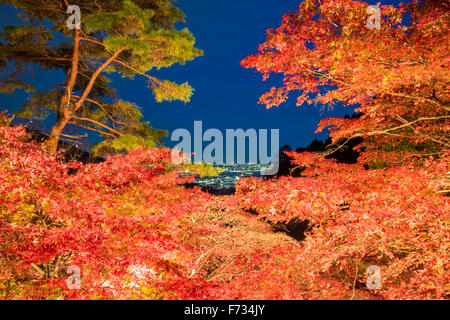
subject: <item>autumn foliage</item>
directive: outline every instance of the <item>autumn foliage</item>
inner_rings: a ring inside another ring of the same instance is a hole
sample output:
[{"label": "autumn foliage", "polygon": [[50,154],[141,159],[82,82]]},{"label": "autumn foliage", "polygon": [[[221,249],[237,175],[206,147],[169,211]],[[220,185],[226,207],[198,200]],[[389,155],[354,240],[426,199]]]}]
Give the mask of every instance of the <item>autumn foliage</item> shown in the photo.
[{"label": "autumn foliage", "polygon": [[[183,186],[191,177],[181,178],[176,170],[172,170],[170,158],[171,152],[167,149],[146,150],[142,149],[124,156],[111,157],[104,163],[84,166],[78,163],[63,164],[57,157],[47,156],[38,145],[26,141],[23,127],[0,127],[0,134],[0,271],[0,293],[2,298],[11,299],[118,299],[193,299],[220,298],[222,282],[218,279],[233,277],[232,269],[237,274],[253,266],[251,260],[259,254],[261,243],[267,248],[292,241],[271,233],[269,226],[256,220],[222,212],[224,205],[214,201],[212,196],[197,189],[189,190]],[[68,267],[74,265],[81,269],[82,287],[78,290],[70,290],[66,284]],[[239,224],[238,228],[231,229],[232,224]],[[235,265],[238,258],[243,263]],[[234,242],[235,250],[229,250]],[[254,241],[247,245],[244,240]]]},{"label": "autumn foliage", "polygon": [[349,139],[359,137],[366,138],[360,148],[366,151],[366,161],[377,166],[417,158],[422,159],[441,154],[450,147],[449,132],[450,98],[449,94],[450,70],[448,31],[450,23],[450,10],[448,1],[415,1],[399,6],[384,5],[380,7],[381,16],[380,29],[367,27],[369,4],[363,1],[345,0],[306,0],[299,5],[298,10],[285,14],[280,28],[267,30],[267,41],[260,45],[257,53],[246,58],[242,63],[243,67],[254,68],[263,75],[264,81],[272,74],[283,74],[283,84],[279,87],[274,87],[260,98],[260,102],[268,107],[277,106],[286,101],[291,93],[297,93],[297,105],[318,103],[330,107],[341,104],[350,109],[348,113],[357,112],[362,116],[353,119],[333,118],[321,120],[317,132],[329,128],[337,149]]},{"label": "autumn foliage", "polygon": [[448,298],[449,289],[448,236],[448,213],[450,209],[448,198],[441,195],[445,184],[444,176],[448,171],[448,158],[427,161],[427,166],[419,170],[408,168],[394,168],[387,170],[365,170],[362,166],[339,164],[315,154],[304,154],[290,153],[296,164],[306,167],[303,178],[284,178],[270,182],[253,179],[244,179],[239,182],[237,195],[243,208],[254,210],[271,221],[288,221],[294,218],[311,221],[311,229],[298,252],[292,254],[297,272],[301,275],[303,290],[312,290],[302,296],[309,298],[347,298],[355,296],[355,289],[366,285],[364,274],[369,266],[375,265],[381,268],[383,282],[381,290],[370,292],[376,297],[386,299]]},{"label": "autumn foliage", "polygon": [[[184,175],[186,167],[172,164],[170,149],[139,149],[124,155],[111,156],[99,164],[64,163],[58,154],[48,155],[41,146],[29,140],[23,127],[12,127],[8,118],[0,113],[0,299],[450,299],[449,228],[449,109],[448,6],[445,1],[414,2],[400,7],[382,6],[383,20],[380,30],[366,29],[367,4],[360,1],[306,0],[294,11],[284,16],[281,28],[268,31],[268,38],[256,54],[245,59],[242,65],[257,69],[267,78],[271,72],[284,74],[283,85],[263,95],[260,101],[270,107],[284,102],[292,90],[300,91],[298,102],[342,103],[347,106],[357,105],[358,117],[322,120],[318,130],[329,128],[338,149],[347,138],[362,137],[364,141],[359,150],[363,152],[357,164],[342,164],[315,153],[286,153],[301,173],[301,177],[281,177],[277,179],[245,178],[238,181],[235,195],[218,197],[184,185],[195,178]],[[298,241],[281,232],[274,232],[273,225],[284,226],[293,221],[307,222],[303,240]],[[81,270],[79,288],[70,287],[71,265]],[[373,266],[380,269],[380,286],[370,286]],[[408,24],[401,24],[405,15],[411,20]]]},{"label": "autumn foliage", "polygon": [[[322,159],[316,154],[291,154],[296,164],[307,168],[301,178],[282,178],[272,181],[250,178],[239,180],[235,196],[217,197],[202,192],[198,189],[185,189],[182,184],[192,178],[181,178],[170,162],[170,150],[139,150],[126,155],[111,157],[104,163],[87,165],[76,163],[64,164],[55,157],[46,155],[38,145],[25,141],[25,132],[22,127],[0,127],[0,289],[2,299],[296,299],[400,299],[449,298],[448,233],[449,202],[442,192],[445,181],[441,179],[448,170],[448,158],[430,159],[421,170],[404,168],[366,170],[359,165],[345,165]],[[294,218],[311,221],[311,226],[304,241],[298,242],[281,233],[273,233],[266,221],[283,222]],[[370,290],[365,286],[369,265],[381,266],[382,286],[380,290]],[[67,268],[74,265],[81,269],[81,289],[70,289],[67,285]]]}]

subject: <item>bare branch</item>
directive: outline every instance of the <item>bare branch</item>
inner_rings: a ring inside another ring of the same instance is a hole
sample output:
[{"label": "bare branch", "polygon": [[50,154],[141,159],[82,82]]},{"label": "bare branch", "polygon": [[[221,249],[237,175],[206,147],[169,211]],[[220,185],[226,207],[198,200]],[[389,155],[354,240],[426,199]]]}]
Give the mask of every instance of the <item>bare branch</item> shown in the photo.
[{"label": "bare branch", "polygon": [[109,136],[113,138],[118,138],[114,134],[107,132],[91,127],[80,124],[76,122],[70,121],[67,123],[72,124],[78,126],[82,128],[100,133],[100,134]]},{"label": "bare branch", "polygon": [[102,123],[95,120],[89,118],[73,116],[73,119],[80,121],[89,122],[101,127],[110,131],[118,135],[119,136],[123,135],[122,134],[116,130]]},{"label": "bare branch", "polygon": [[76,104],[73,112],[75,112],[80,108],[91,91],[94,84],[100,74],[107,66],[111,64],[111,62],[125,49],[123,48],[119,48],[116,52],[105,61],[93,74],[82,95]]}]

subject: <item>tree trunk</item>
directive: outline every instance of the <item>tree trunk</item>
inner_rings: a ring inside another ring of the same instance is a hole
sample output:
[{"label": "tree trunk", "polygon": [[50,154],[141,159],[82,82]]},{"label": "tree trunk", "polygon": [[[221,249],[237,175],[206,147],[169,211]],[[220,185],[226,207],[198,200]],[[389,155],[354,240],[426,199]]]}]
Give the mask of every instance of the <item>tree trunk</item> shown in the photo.
[{"label": "tree trunk", "polygon": [[104,69],[114,61],[125,48],[120,48],[115,52],[100,66],[96,69],[78,101],[74,104],[72,109],[70,109],[70,104],[71,94],[77,77],[79,57],[79,33],[77,29],[74,29],[74,51],[72,59],[72,66],[67,77],[67,84],[65,92],[61,97],[57,112],[57,121],[53,127],[50,134],[49,140],[46,142],[45,147],[47,153],[52,154],[56,152],[60,136],[65,126],[70,120],[71,118],[83,104],[86,100],[94,85],[97,78]]},{"label": "tree trunk", "polygon": [[67,104],[69,97],[66,93],[61,97],[57,112],[57,120],[55,124],[52,128],[50,133],[49,138],[45,143],[44,147],[45,151],[49,154],[54,154],[57,150],[59,140],[62,132],[64,128],[70,119],[69,110]]},{"label": "tree trunk", "polygon": [[63,120],[58,120],[55,124],[52,129],[48,140],[46,141],[45,146],[45,151],[49,154],[54,154],[57,150],[58,145],[60,137],[61,134],[67,122],[65,119],[61,119]]},{"label": "tree trunk", "polygon": [[68,72],[66,80],[67,84],[64,92],[60,99],[59,104],[57,110],[57,120],[54,126],[52,127],[49,138],[46,142],[44,146],[45,151],[49,154],[54,154],[57,150],[58,144],[62,131],[69,121],[71,117],[70,114],[70,104],[71,94],[75,84],[77,76],[78,71],[79,55],[79,30],[74,28],[73,52],[71,68]]}]

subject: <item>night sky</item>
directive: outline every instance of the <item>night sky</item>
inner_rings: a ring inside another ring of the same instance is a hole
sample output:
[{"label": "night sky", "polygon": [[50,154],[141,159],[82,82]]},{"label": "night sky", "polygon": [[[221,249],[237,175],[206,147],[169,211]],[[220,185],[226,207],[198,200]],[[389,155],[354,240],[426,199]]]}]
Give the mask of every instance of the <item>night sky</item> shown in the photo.
[{"label": "night sky", "polygon": [[[265,41],[266,30],[280,26],[283,14],[298,7],[299,0],[246,0],[223,1],[215,0],[180,0],[175,4],[187,15],[186,24],[180,24],[179,27],[187,26],[197,39],[197,47],[204,50],[204,56],[189,62],[185,66],[176,65],[166,69],[156,70],[151,75],[181,83],[187,81],[196,89],[190,103],[186,104],[180,102],[164,103],[156,103],[144,77],[136,76],[134,81],[113,76],[113,87],[117,88],[121,99],[133,102],[142,108],[146,120],[150,121],[155,128],[166,129],[169,133],[178,128],[185,128],[193,133],[193,122],[197,120],[203,121],[203,129],[218,128],[225,134],[225,129],[280,129],[280,145],[288,144],[292,147],[305,146],[315,139],[327,139],[327,133],[315,134],[315,129],[320,119],[338,115],[353,114],[353,109],[341,107],[321,112],[322,106],[295,106],[296,96],[292,92],[288,102],[268,110],[264,106],[257,103],[260,96],[272,87],[281,84],[281,76],[274,75],[264,83],[260,74],[240,66],[241,59],[256,52],[258,45]],[[38,89],[46,90],[63,81],[64,75],[60,72],[50,73],[36,70],[30,76]],[[0,110],[6,109],[10,112],[17,110],[29,95],[19,90],[14,95],[0,94]],[[6,5],[0,5],[0,27],[7,25],[17,24],[16,10]],[[170,147],[176,145],[166,138],[165,144]],[[90,140],[95,142],[95,134]],[[382,3],[390,3],[393,1],[382,1]]]}]

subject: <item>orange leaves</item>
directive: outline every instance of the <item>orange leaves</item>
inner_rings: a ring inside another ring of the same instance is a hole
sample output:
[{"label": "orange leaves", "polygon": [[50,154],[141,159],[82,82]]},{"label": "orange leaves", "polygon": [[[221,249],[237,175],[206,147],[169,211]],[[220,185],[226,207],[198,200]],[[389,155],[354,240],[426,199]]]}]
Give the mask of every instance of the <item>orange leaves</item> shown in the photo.
[{"label": "orange leaves", "polygon": [[[51,287],[60,293],[55,298],[71,298],[82,299],[97,295],[106,298],[113,296],[126,298],[135,293],[136,288],[126,285],[128,267],[137,264],[162,274],[167,286],[174,280],[180,282],[187,273],[186,269],[196,252],[190,251],[182,241],[183,229],[179,228],[179,221],[188,211],[207,202],[207,196],[196,191],[187,191],[180,185],[188,178],[179,178],[177,172],[169,172],[171,150],[139,150],[124,156],[111,157],[103,163],[93,165],[65,164],[45,154],[36,144],[24,142],[25,133],[22,127],[0,127],[0,225],[0,263],[3,272],[11,273],[11,281],[16,281],[18,290],[15,294],[6,292],[8,298],[34,298],[47,295],[46,286]],[[71,291],[64,284],[65,271],[68,265],[77,265],[81,270],[83,287],[78,291]],[[162,279],[157,278],[139,282],[138,287],[153,286]],[[77,174],[68,174],[70,168],[78,168]],[[43,280],[37,285],[32,283],[36,276]],[[109,280],[112,288],[102,285]],[[37,270],[45,270],[37,275],[31,265]],[[144,211],[150,207],[157,209]]]},{"label": "orange leaves", "polygon": [[[448,250],[449,239],[448,216],[450,205],[448,199],[439,193],[440,187],[434,183],[436,177],[448,172],[448,157],[437,160],[429,159],[427,163],[429,169],[392,168],[385,170],[366,170],[358,165],[343,165],[321,158],[316,154],[291,152],[295,164],[305,167],[302,178],[283,178],[271,181],[263,181],[252,178],[239,180],[237,191],[238,203],[245,209],[250,208],[262,218],[266,218],[273,222],[282,222],[293,218],[308,219],[313,226],[295,254],[303,258],[299,266],[297,262],[297,270],[303,283],[310,283],[308,298],[329,298],[326,284],[336,283],[340,289],[335,292],[340,298],[350,298],[354,281],[359,283],[358,295],[374,294],[365,287],[365,270],[371,265],[382,266],[382,289],[377,291],[377,296],[386,299],[444,299],[449,294],[447,285],[450,273],[448,264],[442,263],[442,254]],[[355,279],[355,268],[360,270]],[[287,265],[282,270],[289,270]]]},{"label": "orange leaves", "polygon": [[[355,111],[363,115],[357,119],[327,120],[319,125],[319,131],[333,123],[332,135],[334,143],[343,138],[351,138],[357,136],[368,138],[364,143],[367,150],[384,148],[386,142],[396,145],[408,143],[417,156],[425,148],[425,153],[441,153],[443,149],[449,147],[448,130],[449,92],[442,89],[448,87],[450,76],[447,60],[450,49],[447,32],[450,12],[446,3],[437,1],[409,4],[398,8],[386,5],[381,7],[383,18],[380,30],[369,30],[366,26],[368,2],[347,0],[343,1],[326,0],[302,2],[297,12],[284,15],[281,27],[268,33],[267,41],[260,46],[259,52],[243,60],[242,65],[247,68],[253,68],[264,74],[264,80],[271,72],[284,75],[283,85],[266,93],[261,97],[260,102],[268,107],[277,106],[286,101],[290,91],[298,91],[297,104],[332,103],[338,101],[347,106],[356,106]],[[401,24],[402,16],[406,11],[412,15],[412,21],[407,33]]]},{"label": "orange leaves", "polygon": [[[170,150],[140,150],[127,155],[109,158],[105,163],[83,166],[77,163],[78,173],[66,174],[73,164],[64,164],[44,154],[36,144],[23,142],[23,128],[2,128],[0,132],[0,291],[1,298],[102,299],[346,299],[352,298],[415,299],[444,299],[448,297],[449,270],[448,257],[449,234],[448,215],[450,204],[443,191],[447,190],[448,156],[429,157],[422,168],[398,168],[366,170],[360,165],[340,164],[311,153],[289,153],[295,163],[304,169],[300,178],[286,177],[275,180],[249,178],[239,179],[234,196],[215,197],[195,189],[186,190],[181,184],[186,181],[169,168]],[[293,219],[310,220],[305,239],[299,243],[283,234],[273,233],[267,223],[287,223]],[[81,268],[82,285],[80,290],[69,290],[65,284],[69,264]],[[380,266],[382,288],[373,292],[366,287],[369,266]]]}]

